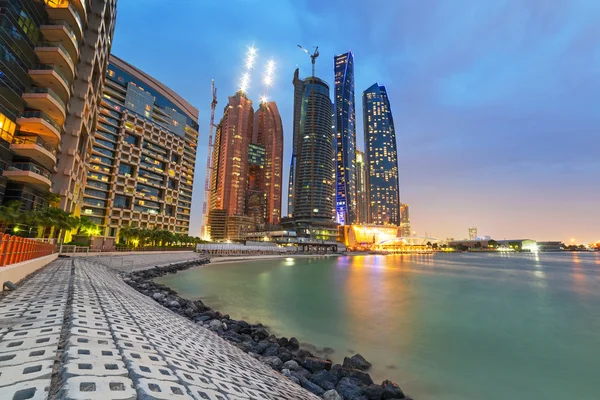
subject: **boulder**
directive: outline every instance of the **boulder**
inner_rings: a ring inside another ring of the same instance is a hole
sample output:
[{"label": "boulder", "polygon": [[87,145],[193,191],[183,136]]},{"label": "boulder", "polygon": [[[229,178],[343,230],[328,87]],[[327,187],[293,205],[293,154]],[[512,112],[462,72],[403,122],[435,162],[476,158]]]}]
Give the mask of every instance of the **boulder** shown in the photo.
[{"label": "boulder", "polygon": [[[284,362],[286,362],[292,359],[293,355],[288,351],[286,350],[284,351],[280,351],[277,356]],[[281,348],[279,349],[281,350]]]},{"label": "boulder", "polygon": [[165,295],[159,292],[157,292],[153,294],[152,298],[157,301],[160,301],[165,298]]},{"label": "boulder", "polygon": [[352,368],[342,368],[341,373],[343,377],[355,378],[356,379],[360,381],[365,385],[369,385],[373,384],[373,381],[369,374],[365,372],[358,369]]},{"label": "boulder", "polygon": [[218,320],[211,320],[209,324],[209,329],[215,331],[221,329],[222,329],[222,323]]},{"label": "boulder", "polygon": [[287,346],[289,349],[293,351],[298,349],[299,347],[299,340],[294,337],[293,337],[289,339]]},{"label": "boulder", "polygon": [[282,367],[283,363],[282,362],[278,357],[274,356],[269,356],[267,357],[260,357],[259,360],[264,363],[268,365],[272,368],[276,370],[278,370]]},{"label": "boulder", "polygon": [[373,365],[365,359],[362,355],[358,354],[355,355],[349,358],[345,357],[343,362],[343,366],[347,368],[354,368],[362,370],[368,370]]},{"label": "boulder", "polygon": [[337,377],[332,374],[328,371],[323,369],[315,373],[311,376],[309,380],[324,389],[327,390],[334,388],[338,381]]},{"label": "boulder", "polygon": [[327,369],[327,370],[331,369],[331,364],[332,364],[330,360],[324,360],[319,358],[313,357],[306,357],[304,360],[304,367],[312,372],[316,372],[320,370]]},{"label": "boulder", "polygon": [[321,396],[325,391],[319,386],[311,382],[307,379],[303,378],[298,380],[300,380],[300,385],[312,393],[318,396]]},{"label": "boulder", "polygon": [[333,390],[327,390],[322,396],[324,400],[343,400],[336,390],[332,389]]},{"label": "boulder", "polygon": [[298,378],[294,376],[292,376],[289,378],[290,380],[291,381],[299,385],[300,385],[300,382]]},{"label": "boulder", "polygon": [[267,342],[260,342],[254,347],[253,351],[258,354],[262,354],[268,349],[271,344]]},{"label": "boulder", "polygon": [[342,396],[344,400],[363,400],[366,398],[362,394],[362,390],[360,386],[361,382],[354,378],[344,377],[337,383],[336,391]]},{"label": "boulder", "polygon": [[403,392],[396,383],[388,380],[384,380],[381,386],[384,390],[382,396],[382,400],[397,399],[405,399],[405,396]]},{"label": "boulder", "polygon": [[385,389],[381,386],[376,384],[372,384],[365,388],[363,392],[365,397],[369,400],[381,400],[384,390]]},{"label": "boulder", "polygon": [[168,302],[168,306],[171,308],[179,308],[180,306],[178,301],[174,300]]},{"label": "boulder", "polygon": [[303,368],[299,368],[298,370],[292,372],[292,375],[298,378],[299,379],[306,379],[310,378],[311,374],[310,371],[307,370]]},{"label": "boulder", "polygon": [[268,337],[269,335],[266,329],[262,328],[257,328],[259,329],[255,329],[252,333],[252,335],[260,340],[262,340]]},{"label": "boulder", "polygon": [[288,378],[292,376],[291,371],[288,369],[282,368],[281,372],[284,376],[288,377]]},{"label": "boulder", "polygon": [[278,343],[280,347],[286,347],[288,345],[289,341],[287,338],[283,337],[277,340],[277,344]]},{"label": "boulder", "polygon": [[266,356],[276,356],[278,355],[279,345],[276,343],[270,343],[262,355]]},{"label": "boulder", "polygon": [[285,368],[294,371],[300,369],[300,367],[296,361],[290,360],[285,362],[284,361],[283,368]]}]

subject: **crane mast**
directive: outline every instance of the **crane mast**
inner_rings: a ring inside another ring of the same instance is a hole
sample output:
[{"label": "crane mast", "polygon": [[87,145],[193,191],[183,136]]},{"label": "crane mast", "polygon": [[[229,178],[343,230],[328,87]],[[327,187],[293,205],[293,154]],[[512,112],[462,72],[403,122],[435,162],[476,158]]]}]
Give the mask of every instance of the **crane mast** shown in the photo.
[{"label": "crane mast", "polygon": [[211,109],[210,126],[209,130],[208,147],[206,170],[202,216],[201,233],[201,238],[204,240],[209,240],[210,236],[208,232],[208,220],[209,204],[211,191],[210,187],[213,173],[212,163],[213,147],[213,138],[214,118],[217,101],[217,90],[212,79],[211,88],[212,96]]}]

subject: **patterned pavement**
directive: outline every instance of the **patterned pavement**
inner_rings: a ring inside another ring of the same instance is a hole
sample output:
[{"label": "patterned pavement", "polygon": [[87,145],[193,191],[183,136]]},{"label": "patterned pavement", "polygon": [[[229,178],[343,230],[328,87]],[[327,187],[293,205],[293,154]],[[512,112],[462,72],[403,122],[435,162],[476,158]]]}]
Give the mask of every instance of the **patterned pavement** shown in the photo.
[{"label": "patterned pavement", "polygon": [[75,258],[57,260],[0,300],[0,399],[24,400],[29,399],[149,399],[256,400],[286,399],[313,400],[318,398],[207,330],[175,314],[127,286],[114,271],[92,259]]}]

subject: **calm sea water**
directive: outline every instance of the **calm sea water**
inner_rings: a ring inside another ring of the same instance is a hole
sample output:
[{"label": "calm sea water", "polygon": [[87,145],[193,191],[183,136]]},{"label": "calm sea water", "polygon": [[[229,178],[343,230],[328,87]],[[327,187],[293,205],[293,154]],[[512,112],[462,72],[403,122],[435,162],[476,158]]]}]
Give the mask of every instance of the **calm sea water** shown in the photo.
[{"label": "calm sea water", "polygon": [[600,398],[600,253],[510,254],[440,254],[433,256],[364,256],[257,261],[234,264],[215,264],[164,277],[159,280],[189,298],[200,298],[212,307],[237,319],[265,323],[276,335],[295,336],[301,341],[336,350],[331,356],[338,363],[344,356],[360,352],[375,365],[370,374],[378,380],[389,378],[398,382],[405,391],[420,400],[504,400],[508,399],[561,400],[567,399],[596,400]]}]

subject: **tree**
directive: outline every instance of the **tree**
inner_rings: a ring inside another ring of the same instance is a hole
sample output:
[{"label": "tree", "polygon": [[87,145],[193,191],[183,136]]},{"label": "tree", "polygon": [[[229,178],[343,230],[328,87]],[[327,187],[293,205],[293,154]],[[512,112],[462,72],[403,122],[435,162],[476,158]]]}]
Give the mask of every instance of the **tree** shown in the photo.
[{"label": "tree", "polygon": [[433,243],[432,248],[437,250],[438,248],[438,243]]},{"label": "tree", "polygon": [[488,247],[493,248],[497,248],[498,246],[498,245],[497,241],[496,241],[492,239],[488,241]]},{"label": "tree", "polygon": [[88,218],[90,217],[85,216],[81,216],[79,217],[74,217],[76,225],[77,230],[76,235],[80,235],[82,231],[87,231],[88,235],[89,236],[91,232],[95,231],[97,229],[97,225]]},{"label": "tree", "polygon": [[4,205],[0,206],[0,230],[3,234],[10,226],[18,224],[22,219],[23,214],[21,210],[23,204],[19,201],[10,201]]}]

